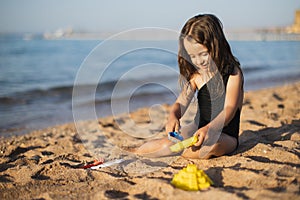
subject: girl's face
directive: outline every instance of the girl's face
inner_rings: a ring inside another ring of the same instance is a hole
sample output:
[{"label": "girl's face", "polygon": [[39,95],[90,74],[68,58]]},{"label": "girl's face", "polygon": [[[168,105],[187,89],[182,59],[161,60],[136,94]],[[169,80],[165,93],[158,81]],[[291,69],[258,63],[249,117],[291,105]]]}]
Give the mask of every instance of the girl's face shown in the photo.
[{"label": "girl's face", "polygon": [[189,41],[189,40],[185,38],[183,42],[185,50],[187,51],[187,53],[189,56],[193,65],[197,68],[197,70],[205,71],[205,72],[209,70],[211,59],[207,48],[203,45],[194,41]]}]

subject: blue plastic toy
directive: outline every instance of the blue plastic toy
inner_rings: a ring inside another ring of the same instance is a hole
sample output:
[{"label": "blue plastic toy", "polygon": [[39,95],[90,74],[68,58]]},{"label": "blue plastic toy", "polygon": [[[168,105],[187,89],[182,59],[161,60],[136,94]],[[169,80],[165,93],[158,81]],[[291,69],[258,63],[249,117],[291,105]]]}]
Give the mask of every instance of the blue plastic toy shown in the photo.
[{"label": "blue plastic toy", "polygon": [[175,143],[180,142],[178,141],[183,141],[184,139],[180,134],[180,133],[173,131],[175,132],[169,132],[168,137],[169,140]]}]

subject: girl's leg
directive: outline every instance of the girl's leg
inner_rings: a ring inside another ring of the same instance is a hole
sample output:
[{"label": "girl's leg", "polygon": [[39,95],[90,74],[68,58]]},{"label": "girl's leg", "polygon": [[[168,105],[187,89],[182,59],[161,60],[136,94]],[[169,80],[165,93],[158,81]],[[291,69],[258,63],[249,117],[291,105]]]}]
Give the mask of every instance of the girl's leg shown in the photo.
[{"label": "girl's leg", "polygon": [[136,150],[132,152],[134,153],[142,156],[151,157],[159,157],[171,155],[172,153],[169,148],[173,143],[166,138],[160,138],[162,139],[158,139],[152,140],[135,149]]},{"label": "girl's leg", "polygon": [[205,146],[200,148],[195,149],[194,147],[191,147],[187,149],[183,152],[182,156],[188,158],[193,158],[208,159],[213,156],[220,156],[231,153],[232,152],[236,149],[237,143],[237,139],[224,133],[222,133],[217,143],[213,145],[213,146],[210,151],[206,155],[200,156],[201,150],[201,148],[205,148]]},{"label": "girl's leg", "polygon": [[[167,137],[165,137],[161,139],[152,140],[146,143],[132,151],[132,152],[143,156],[152,157],[158,157],[167,156],[173,154],[175,154],[170,151],[169,147],[174,144],[174,143],[170,141]],[[197,130],[197,126],[193,123],[191,123],[187,125],[183,127],[182,126],[181,133],[184,138],[185,139],[192,136],[195,132]]]}]

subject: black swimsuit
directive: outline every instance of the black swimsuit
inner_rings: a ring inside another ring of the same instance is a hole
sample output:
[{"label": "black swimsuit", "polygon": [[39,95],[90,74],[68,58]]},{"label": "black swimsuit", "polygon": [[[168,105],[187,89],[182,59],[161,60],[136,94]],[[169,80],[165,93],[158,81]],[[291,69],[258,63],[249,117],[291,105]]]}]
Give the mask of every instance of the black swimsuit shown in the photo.
[{"label": "black swimsuit", "polygon": [[[219,95],[215,95],[216,92],[212,90],[209,90],[210,84],[213,84],[218,81],[216,75],[209,80],[198,92],[197,98],[198,100],[198,104],[200,115],[199,123],[198,128],[200,128],[206,125],[212,120],[223,110],[224,106],[225,97],[227,82],[228,82],[229,74],[222,76],[224,85],[223,94]],[[237,139],[237,143],[238,141],[239,132],[240,116],[240,109],[237,109],[237,110],[234,116],[230,122],[225,126],[223,128],[222,132]],[[215,97],[212,96],[217,96]]]}]

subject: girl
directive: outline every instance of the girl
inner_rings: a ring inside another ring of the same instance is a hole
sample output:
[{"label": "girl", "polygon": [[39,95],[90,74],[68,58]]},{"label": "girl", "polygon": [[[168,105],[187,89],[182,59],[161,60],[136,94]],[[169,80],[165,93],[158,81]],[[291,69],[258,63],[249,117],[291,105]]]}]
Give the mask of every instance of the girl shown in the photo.
[{"label": "girl", "polygon": [[[182,152],[182,156],[190,158],[209,158],[213,156],[221,156],[233,152],[238,146],[239,125],[243,99],[243,76],[239,61],[233,55],[223,32],[221,22],[216,16],[209,14],[200,14],[188,20],[182,29],[179,39],[179,44],[178,61],[180,73],[180,81],[182,89],[181,93],[174,104],[172,106],[166,126],[166,132],[180,131],[183,137],[187,138],[193,135],[198,138],[198,142]],[[135,153],[148,156],[164,156],[172,154],[169,147],[173,144],[167,137],[162,139],[153,140],[136,149]],[[194,121],[187,126],[180,129],[180,120],[193,98],[195,93],[197,93],[198,105],[198,111]]]}]

